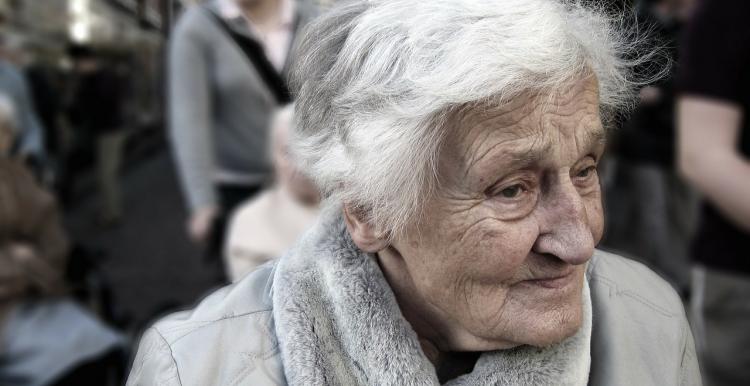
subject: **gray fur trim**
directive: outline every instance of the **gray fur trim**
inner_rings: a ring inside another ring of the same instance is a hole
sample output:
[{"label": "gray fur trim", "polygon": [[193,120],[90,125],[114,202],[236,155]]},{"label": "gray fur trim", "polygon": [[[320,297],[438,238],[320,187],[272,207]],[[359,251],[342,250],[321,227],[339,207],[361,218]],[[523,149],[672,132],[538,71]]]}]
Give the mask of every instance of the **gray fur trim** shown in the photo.
[{"label": "gray fur trim", "polygon": [[[276,268],[272,293],[274,316],[287,383],[293,385],[439,385],[435,369],[423,353],[416,334],[401,313],[393,293],[383,275],[374,255],[361,252],[353,243],[343,223],[340,208],[332,207],[324,211],[319,222],[298,245],[281,259]],[[560,344],[546,348],[520,347],[515,349],[483,353],[472,372],[450,381],[446,385],[583,385],[587,383],[590,363],[591,305],[588,284],[586,280],[583,293],[584,311],[584,324],[578,333]]]}]

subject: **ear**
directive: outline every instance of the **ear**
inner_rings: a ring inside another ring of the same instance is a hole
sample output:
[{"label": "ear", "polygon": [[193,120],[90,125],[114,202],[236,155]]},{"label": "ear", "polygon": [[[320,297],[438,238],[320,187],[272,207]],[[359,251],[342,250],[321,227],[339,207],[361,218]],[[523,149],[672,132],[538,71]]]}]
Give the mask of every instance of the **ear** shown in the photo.
[{"label": "ear", "polygon": [[371,253],[375,253],[385,249],[388,245],[387,239],[384,232],[377,230],[375,226],[364,220],[364,215],[357,209],[345,204],[343,209],[345,222],[348,231],[356,245],[365,252]]}]

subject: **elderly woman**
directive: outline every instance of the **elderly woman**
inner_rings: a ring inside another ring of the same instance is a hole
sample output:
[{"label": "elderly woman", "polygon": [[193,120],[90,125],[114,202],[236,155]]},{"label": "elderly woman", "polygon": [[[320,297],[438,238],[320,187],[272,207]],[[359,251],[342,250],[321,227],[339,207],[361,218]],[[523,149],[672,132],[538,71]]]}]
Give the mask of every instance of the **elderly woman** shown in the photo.
[{"label": "elderly woman", "polygon": [[605,122],[631,95],[622,35],[604,16],[574,2],[545,0],[376,0],[340,6],[312,24],[299,44],[293,84],[298,97],[294,147],[298,160],[328,199],[318,224],[277,263],[262,267],[238,283],[208,297],[194,310],[164,319],[145,334],[129,380],[129,385],[438,385],[700,385],[691,335],[679,297],[665,282],[639,264],[594,249],[602,234],[603,217],[597,167],[604,149]]}]

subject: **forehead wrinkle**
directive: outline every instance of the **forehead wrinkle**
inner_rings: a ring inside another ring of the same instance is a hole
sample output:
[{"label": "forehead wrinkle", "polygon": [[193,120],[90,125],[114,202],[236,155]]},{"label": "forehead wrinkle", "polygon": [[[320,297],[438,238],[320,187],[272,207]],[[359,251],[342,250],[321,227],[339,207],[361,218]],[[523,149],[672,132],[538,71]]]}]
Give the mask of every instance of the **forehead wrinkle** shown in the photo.
[{"label": "forehead wrinkle", "polygon": [[504,127],[510,127],[515,125],[533,113],[536,107],[529,98],[521,99],[512,102],[499,105],[484,104],[468,108],[463,113],[459,113],[459,117],[458,122],[459,126],[464,126],[468,127],[472,130],[484,127],[491,121],[493,126]]},{"label": "forehead wrinkle", "polygon": [[594,101],[598,102],[599,98],[598,83],[595,78],[585,78],[576,82],[563,86],[557,90],[545,95],[539,95],[543,98],[546,99],[549,104],[560,107],[564,107],[576,102],[578,100],[585,99],[589,97]]},{"label": "forehead wrinkle", "polygon": [[[551,153],[553,143],[540,135],[531,135],[521,138],[499,142],[490,147],[483,155],[474,159],[471,165],[466,168],[464,172],[464,179],[474,169],[475,165],[483,161],[488,158],[488,154],[495,153],[489,157],[488,165],[497,165],[508,171],[515,170],[541,163],[541,161]],[[507,145],[508,149],[495,152],[496,148]],[[510,144],[514,142],[521,142],[517,145]]]},{"label": "forehead wrinkle", "polygon": [[[514,170],[540,163],[554,153],[554,134],[562,135],[564,129],[558,126],[556,122],[552,121],[539,124],[541,128],[527,135],[521,134],[516,130],[503,133],[513,138],[500,141],[488,147],[480,154],[472,158],[464,171],[464,178],[480,162],[484,160],[490,153],[497,152],[498,156],[493,156],[495,163],[500,163],[509,170]],[[588,151],[606,143],[606,134],[600,123],[594,126],[581,124],[587,117],[583,116],[574,123],[574,130],[573,138],[579,151],[583,150]],[[508,149],[497,149],[504,146]],[[586,127],[580,131],[578,127]]]},{"label": "forehead wrinkle", "polygon": [[501,105],[486,105],[467,107],[464,111],[457,114],[456,133],[460,135],[464,138],[471,137],[473,132],[478,131],[485,131],[473,139],[467,148],[471,154],[479,152],[483,144],[485,144],[490,137],[500,131],[504,134],[512,135],[516,134],[516,130],[506,130],[515,127],[521,127],[520,123],[529,117],[535,110],[535,106],[527,100],[517,100]]},{"label": "forehead wrinkle", "polygon": [[517,150],[512,150],[508,152],[509,161],[506,166],[510,169],[517,169],[523,167],[541,163],[552,151],[553,143],[545,138],[547,136],[540,135],[532,136],[533,140],[529,145]]},{"label": "forehead wrinkle", "polygon": [[603,146],[606,142],[606,134],[598,114],[598,103],[593,100],[586,104],[587,96],[596,96],[597,92],[585,88],[573,93],[566,94],[571,98],[566,98],[568,102],[557,105],[555,109],[546,111],[545,114],[548,118],[543,120],[543,126],[547,129],[543,132],[548,135],[554,133],[562,137],[570,135],[578,153],[591,151],[597,147]]},{"label": "forehead wrinkle", "polygon": [[586,130],[586,139],[589,143],[597,145],[605,145],[607,141],[607,133],[599,122],[595,127]]},{"label": "forehead wrinkle", "polygon": [[[473,129],[478,129],[485,128],[484,133],[477,138],[474,139],[468,148],[470,156],[466,165],[466,169],[465,174],[468,174],[468,170],[475,166],[478,162],[499,146],[507,145],[512,142],[521,141],[530,137],[538,137],[537,130],[520,123],[530,117],[534,110],[531,110],[526,112],[510,125],[504,125],[495,129],[488,129],[484,126],[474,126]],[[499,137],[497,142],[482,149],[494,135]],[[483,122],[488,122],[488,119]]]},{"label": "forehead wrinkle", "polygon": [[575,137],[579,152],[583,151],[587,152],[597,148],[602,148],[606,143],[607,138],[606,133],[600,123],[593,127],[585,127],[582,134],[577,134]]},{"label": "forehead wrinkle", "polygon": [[[467,108],[456,117],[459,128],[465,127],[469,129],[459,133],[465,141],[473,131],[481,130],[465,148],[469,152],[457,155],[464,160],[464,178],[484,159],[491,153],[501,153],[492,157],[509,169],[537,163],[550,156],[554,148],[553,133],[562,134],[561,128],[555,125],[556,118],[570,118],[582,114],[573,127],[576,146],[580,142],[590,148],[605,141],[606,137],[598,118],[598,112],[579,109],[579,102],[591,99],[595,110],[598,110],[598,91],[584,84],[575,85],[560,93],[530,95],[520,98],[515,98],[510,102],[501,106],[491,106],[482,110],[477,107]],[[598,123],[595,128],[585,130],[584,138],[577,140],[581,122],[591,116],[595,116]],[[498,142],[487,146],[488,142],[497,135],[508,136],[508,139],[498,138]],[[524,139],[533,137],[530,144],[523,144]],[[508,151],[496,150],[507,145]],[[520,147],[510,144],[517,141],[521,143]],[[460,135],[458,143],[462,142]]]},{"label": "forehead wrinkle", "polygon": [[[502,146],[507,146],[512,148],[514,142],[522,142],[529,137],[536,137],[536,135],[523,136],[521,135],[512,135],[517,134],[515,131],[503,133],[510,138],[500,140],[481,151],[477,151],[478,154],[472,156],[467,163],[466,168],[467,172],[483,159],[491,152]],[[492,134],[497,134],[488,130],[483,142],[482,140],[477,147],[480,148],[485,145],[487,140]],[[475,152],[471,150],[470,154],[474,154]]]}]

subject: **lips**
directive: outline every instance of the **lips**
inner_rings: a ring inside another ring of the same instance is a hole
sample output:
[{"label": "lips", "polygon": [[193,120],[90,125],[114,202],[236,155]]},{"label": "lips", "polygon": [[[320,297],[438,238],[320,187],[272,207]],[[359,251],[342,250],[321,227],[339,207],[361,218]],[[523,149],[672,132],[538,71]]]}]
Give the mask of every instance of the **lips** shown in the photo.
[{"label": "lips", "polygon": [[533,279],[525,280],[524,283],[550,289],[557,289],[562,288],[572,282],[575,277],[575,269],[570,269],[559,273],[550,275],[546,275],[542,277]]}]

